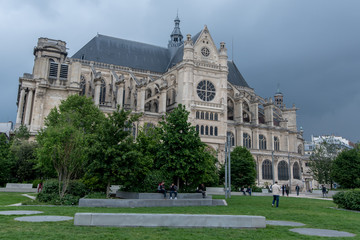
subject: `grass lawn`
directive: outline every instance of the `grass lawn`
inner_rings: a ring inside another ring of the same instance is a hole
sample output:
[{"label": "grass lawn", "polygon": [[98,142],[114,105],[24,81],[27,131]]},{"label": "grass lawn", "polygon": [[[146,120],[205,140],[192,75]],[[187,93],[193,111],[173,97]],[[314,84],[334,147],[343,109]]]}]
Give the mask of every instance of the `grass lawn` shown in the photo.
[{"label": "grass lawn", "polygon": [[[344,231],[358,235],[352,238],[335,238],[339,239],[360,239],[360,213],[330,209],[336,205],[331,201],[311,199],[280,197],[280,205],[278,209],[271,207],[272,197],[252,197],[234,196],[227,200],[229,206],[203,207],[186,207],[170,208],[166,207],[148,208],[83,208],[68,206],[32,206],[6,207],[6,205],[28,200],[19,193],[0,193],[0,211],[19,210],[34,210],[43,211],[45,215],[52,215],[73,216],[78,212],[130,213],[171,213],[204,214],[255,215],[265,216],[267,220],[285,220],[303,223],[309,228],[317,228]],[[73,239],[162,239],[245,239],[318,239],[320,238],[301,235],[287,230],[295,227],[268,226],[264,229],[242,229],[202,228],[129,228],[99,227],[92,227],[74,226],[72,221],[35,223],[19,222],[14,220],[15,216],[0,216],[0,239],[62,239],[66,240]],[[213,198],[223,198],[221,195]]]}]

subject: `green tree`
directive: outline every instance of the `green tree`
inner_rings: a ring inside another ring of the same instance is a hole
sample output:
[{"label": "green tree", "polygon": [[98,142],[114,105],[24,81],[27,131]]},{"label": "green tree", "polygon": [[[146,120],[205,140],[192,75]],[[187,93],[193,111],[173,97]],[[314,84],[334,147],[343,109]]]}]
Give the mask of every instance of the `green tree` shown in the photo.
[{"label": "green tree", "polygon": [[40,131],[36,138],[39,145],[37,153],[39,161],[39,166],[47,177],[53,175],[55,170],[57,175],[59,184],[59,194],[61,200],[66,193],[67,188],[71,179],[80,178],[84,171],[84,167],[88,162],[88,153],[94,144],[94,140],[96,136],[96,130],[104,119],[104,114],[95,106],[90,98],[83,97],[76,95],[71,95],[66,100],[62,101],[58,108],[56,107],[52,109],[45,121],[45,128]]},{"label": "green tree", "polygon": [[178,186],[182,187],[186,190],[193,188],[201,182],[209,179],[216,174],[216,170],[215,166],[216,158],[207,151],[207,145],[203,143],[195,129],[188,121],[189,112],[184,108],[186,107],[180,104],[171,113],[167,113],[165,118],[159,122],[159,126],[162,144],[159,146],[158,157],[154,165],[159,169],[162,169],[170,175],[174,182],[177,182]]},{"label": "green tree", "polygon": [[149,158],[143,156],[140,152],[136,150],[136,145],[132,136],[132,128],[133,122],[137,121],[139,115],[131,115],[129,111],[120,110],[118,108],[104,120],[97,134],[97,139],[91,153],[92,160],[85,178],[87,183],[90,183],[98,189],[106,189],[107,195],[109,195],[110,185],[115,184],[120,184],[127,190],[134,190],[137,185],[141,185],[141,178],[143,180],[153,165]]},{"label": "green tree", "polygon": [[354,149],[346,150],[342,151],[335,159],[332,164],[332,169],[331,173],[333,180],[345,188],[360,188],[360,146],[358,143]]},{"label": "green tree", "polygon": [[0,186],[2,186],[6,183],[9,182],[10,176],[10,169],[11,167],[9,158],[10,148],[10,143],[5,134],[0,134],[0,164],[1,168],[0,175]]},{"label": "green tree", "polygon": [[230,155],[231,161],[231,182],[232,188],[238,189],[243,186],[252,186],[255,184],[256,176],[256,164],[254,159],[251,153],[244,147],[238,146],[233,150]]},{"label": "green tree", "polygon": [[314,179],[320,183],[321,184],[332,184],[331,173],[333,161],[336,157],[339,151],[339,147],[338,146],[334,144],[330,144],[324,141],[320,145],[316,147],[314,151],[311,155],[309,159],[309,167],[312,172]]}]

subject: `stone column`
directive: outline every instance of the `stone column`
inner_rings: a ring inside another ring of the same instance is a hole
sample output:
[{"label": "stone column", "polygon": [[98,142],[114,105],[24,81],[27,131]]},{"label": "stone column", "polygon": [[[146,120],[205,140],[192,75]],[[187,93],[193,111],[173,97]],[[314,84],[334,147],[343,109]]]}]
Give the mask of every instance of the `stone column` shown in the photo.
[{"label": "stone column", "polygon": [[140,86],[142,87],[137,88],[137,105],[136,110],[139,112],[144,112],[145,98],[145,88],[144,86]]},{"label": "stone column", "polygon": [[16,125],[21,125],[22,123],[23,106],[24,104],[25,90],[22,86],[21,88],[20,97],[19,99],[17,115],[16,121]]},{"label": "stone column", "polygon": [[95,88],[94,101],[96,106],[98,106],[100,101],[100,93],[101,83],[101,79],[96,79],[94,80],[95,84]]},{"label": "stone column", "polygon": [[29,90],[26,102],[26,109],[24,125],[29,125],[30,123],[30,118],[32,110],[33,93],[33,89],[29,89]]},{"label": "stone column", "polygon": [[124,82],[117,82],[116,85],[118,86],[117,95],[117,105],[121,106],[120,107],[121,110],[123,107],[124,102],[123,104],[124,85]]},{"label": "stone column", "polygon": [[159,103],[159,113],[166,113],[166,97],[167,89],[165,88],[163,88],[159,91],[161,91],[160,94],[161,92]]},{"label": "stone column", "polygon": [[255,101],[251,103],[250,110],[252,114],[251,119],[251,123],[258,125],[259,124],[258,117],[258,103],[259,102]]}]

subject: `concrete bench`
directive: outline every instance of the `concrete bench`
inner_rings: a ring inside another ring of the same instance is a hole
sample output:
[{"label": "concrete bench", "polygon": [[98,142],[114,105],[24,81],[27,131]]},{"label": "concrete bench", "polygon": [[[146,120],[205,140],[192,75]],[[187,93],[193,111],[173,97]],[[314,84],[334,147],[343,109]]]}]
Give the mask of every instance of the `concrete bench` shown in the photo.
[{"label": "concrete bench", "polygon": [[37,188],[32,188],[33,184],[15,183],[7,183],[5,188],[0,188],[0,192],[37,192]]},{"label": "concrete bench", "polygon": [[224,188],[220,187],[207,187],[206,189],[206,193],[209,195],[224,195],[225,193]]},{"label": "concrete bench", "polygon": [[164,199],[158,200],[160,199],[89,199],[83,198],[79,200],[79,207],[119,207],[124,208],[147,207],[174,207],[197,206],[225,206],[227,205],[226,201],[221,199],[217,200],[209,199],[180,199],[174,200]]},{"label": "concrete bench", "polygon": [[[116,196],[117,197],[123,199],[162,199],[164,198],[163,193],[143,193],[129,192],[117,191]],[[178,193],[177,196],[178,199],[202,199],[202,193]],[[170,192],[166,192],[168,193],[166,195],[168,199],[170,196]],[[212,199],[212,196],[207,196],[206,198]]]},{"label": "concrete bench", "polygon": [[81,226],[100,226],[123,227],[171,227],[186,228],[190,227],[195,228],[203,227],[214,228],[265,228],[266,226],[265,217],[261,216],[228,215],[223,215],[175,214],[141,214],[119,213],[75,213],[74,225]]}]

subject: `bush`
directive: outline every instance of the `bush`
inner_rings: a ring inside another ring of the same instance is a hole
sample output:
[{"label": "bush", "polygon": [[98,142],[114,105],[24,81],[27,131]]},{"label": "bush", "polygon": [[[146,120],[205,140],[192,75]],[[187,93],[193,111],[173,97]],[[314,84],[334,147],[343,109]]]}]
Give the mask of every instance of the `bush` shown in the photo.
[{"label": "bush", "polygon": [[105,199],[107,198],[106,193],[102,192],[92,192],[88,194],[83,198],[94,199]]},{"label": "bush", "polygon": [[360,189],[354,189],[356,190],[352,190],[344,192],[339,192],[334,195],[333,198],[334,203],[340,208],[344,208],[350,210],[355,210],[360,211]]},{"label": "bush", "polygon": [[80,198],[85,196],[87,192],[85,188],[85,186],[82,182],[74,180],[70,182],[67,190],[65,196],[61,199],[60,200],[59,191],[59,184],[58,180],[54,179],[52,179],[44,182],[43,190],[38,194],[37,199],[40,202],[57,205],[77,205]]}]

